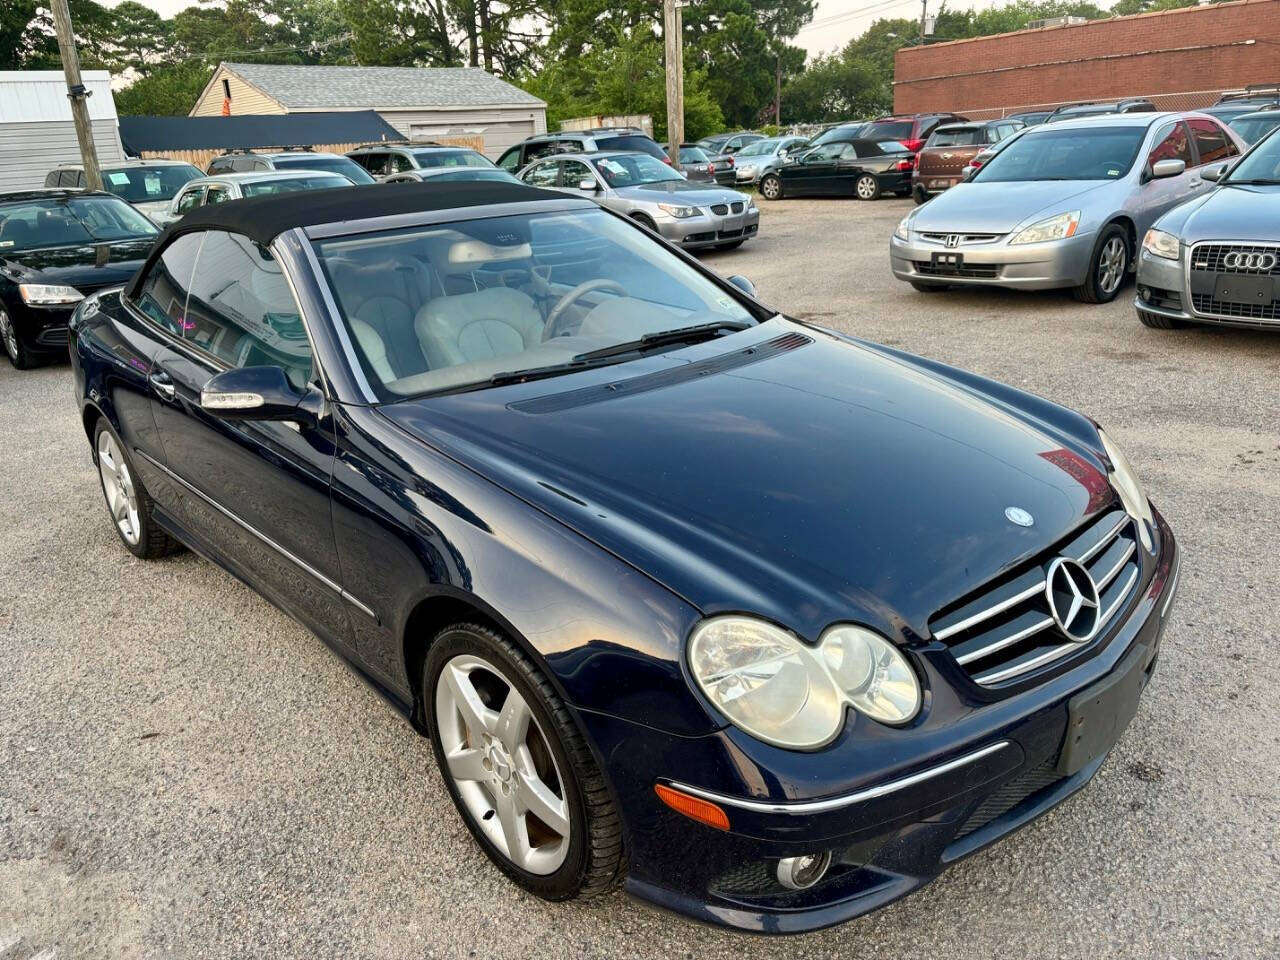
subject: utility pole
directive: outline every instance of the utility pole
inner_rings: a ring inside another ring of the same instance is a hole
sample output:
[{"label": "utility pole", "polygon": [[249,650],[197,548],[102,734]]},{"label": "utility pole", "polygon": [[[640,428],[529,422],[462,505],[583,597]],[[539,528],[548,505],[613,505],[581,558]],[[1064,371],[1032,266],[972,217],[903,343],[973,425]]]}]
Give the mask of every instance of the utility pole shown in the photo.
[{"label": "utility pole", "polygon": [[684,110],[682,48],[682,16],[680,0],[663,0],[668,150],[673,168],[680,169],[679,150],[684,137]]},{"label": "utility pole", "polygon": [[921,46],[924,46],[926,42],[925,37],[925,27],[927,15],[927,4],[928,0],[922,0],[922,12],[920,21],[919,40]]},{"label": "utility pole", "polygon": [[781,85],[781,58],[779,53],[776,58],[775,89],[775,126],[781,128],[781,112],[780,107]]},{"label": "utility pole", "polygon": [[101,191],[103,187],[87,104],[89,93],[83,84],[70,13],[67,0],[50,0],[72,113],[85,172],[86,187],[90,190]]}]

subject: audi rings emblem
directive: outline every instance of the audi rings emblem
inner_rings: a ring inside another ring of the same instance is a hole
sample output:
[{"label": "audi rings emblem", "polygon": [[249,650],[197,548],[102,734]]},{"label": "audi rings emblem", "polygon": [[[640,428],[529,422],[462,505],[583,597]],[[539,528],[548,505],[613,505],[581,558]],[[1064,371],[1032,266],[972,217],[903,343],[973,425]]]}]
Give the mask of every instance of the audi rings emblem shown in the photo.
[{"label": "audi rings emblem", "polygon": [[1243,252],[1230,252],[1223,258],[1223,267],[1228,270],[1243,271],[1255,271],[1267,273],[1276,267],[1278,261],[1275,253]]}]

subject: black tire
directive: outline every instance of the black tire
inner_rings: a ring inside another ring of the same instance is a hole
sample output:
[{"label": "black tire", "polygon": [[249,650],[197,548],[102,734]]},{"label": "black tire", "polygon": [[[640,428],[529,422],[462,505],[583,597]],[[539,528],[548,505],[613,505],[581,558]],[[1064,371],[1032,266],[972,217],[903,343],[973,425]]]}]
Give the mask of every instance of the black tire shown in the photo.
[{"label": "black tire", "polygon": [[150,560],[167,556],[185,550],[184,546],[165,532],[153,519],[154,503],[136,471],[125,446],[105,418],[100,417],[95,426],[93,436],[95,464],[99,464],[100,439],[104,433],[109,434],[130,474],[131,484],[137,506],[138,532],[136,544],[127,539],[111,512],[110,499],[107,492],[105,478],[99,469],[100,484],[113,528],[123,545],[138,558]]},{"label": "black tire", "polygon": [[[423,666],[422,694],[433,750],[442,776],[461,817],[478,844],[500,870],[520,886],[543,899],[558,901],[596,897],[613,889],[627,873],[621,819],[603,777],[583,737],[562,700],[528,655],[508,637],[489,627],[464,623],[445,628],[434,638]],[[442,745],[435,709],[437,685],[446,666],[455,657],[465,654],[481,658],[502,670],[502,678],[525,699],[561,773],[560,786],[569,810],[570,832],[568,853],[560,867],[550,874],[532,874],[511,861],[486,836],[467,809],[448,766]]]},{"label": "black tire", "polygon": [[[1081,302],[1098,304],[1110,302],[1116,298],[1123,287],[1131,261],[1132,252],[1127,231],[1118,224],[1110,224],[1101,231],[1091,254],[1089,273],[1084,283],[1072,290],[1074,297]],[[1111,253],[1120,250],[1123,262],[1119,265],[1119,277],[1111,288],[1103,279],[1108,273]]]},{"label": "black tire", "polygon": [[651,232],[657,232],[657,228],[655,222],[646,215],[637,213],[630,216],[633,220]]},{"label": "black tire", "polygon": [[1155,329],[1165,330],[1180,329],[1187,326],[1185,321],[1146,311],[1139,308],[1137,314],[1140,321],[1144,326]]},{"label": "black tire", "polygon": [[774,174],[768,174],[761,181],[759,185],[759,190],[760,194],[764,199],[773,201],[783,199],[783,191],[781,178]]},{"label": "black tire", "polygon": [[927,283],[911,279],[910,284],[916,291],[924,293],[936,293],[946,291],[950,286],[946,284]]},{"label": "black tire", "polygon": [[879,198],[881,194],[881,188],[878,180],[875,176],[868,174],[862,174],[854,181],[854,195],[860,200],[873,201]]},{"label": "black tire", "polygon": [[743,239],[739,239],[734,241],[717,245],[715,249],[719,251],[727,251],[736,249],[741,246],[746,241]]},{"label": "black tire", "polygon": [[13,367],[19,370],[27,370],[41,365],[42,358],[32,353],[24,343],[14,327],[12,321],[4,307],[0,304],[0,343],[3,347],[5,353]]},{"label": "black tire", "polygon": [[921,205],[928,201],[929,197],[927,191],[922,187],[917,186],[912,192],[912,197],[916,205]]}]

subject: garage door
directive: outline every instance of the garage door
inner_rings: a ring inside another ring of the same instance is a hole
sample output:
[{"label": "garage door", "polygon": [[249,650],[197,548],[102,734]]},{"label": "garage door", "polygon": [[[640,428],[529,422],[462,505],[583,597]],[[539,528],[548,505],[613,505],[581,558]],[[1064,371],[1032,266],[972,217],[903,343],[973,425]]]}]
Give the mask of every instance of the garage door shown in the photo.
[{"label": "garage door", "polygon": [[449,123],[411,123],[409,136],[414,140],[427,140],[451,137],[483,137],[485,154],[491,158],[496,158],[510,146],[536,133],[534,119],[520,119],[518,120],[464,121]]}]

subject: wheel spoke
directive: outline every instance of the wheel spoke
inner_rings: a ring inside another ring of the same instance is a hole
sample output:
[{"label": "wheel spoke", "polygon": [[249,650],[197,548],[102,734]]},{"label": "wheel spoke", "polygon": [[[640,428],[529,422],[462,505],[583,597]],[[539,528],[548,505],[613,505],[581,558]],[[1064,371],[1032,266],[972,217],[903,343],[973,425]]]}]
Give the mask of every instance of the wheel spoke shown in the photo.
[{"label": "wheel spoke", "polygon": [[449,688],[455,707],[460,713],[474,743],[479,743],[483,734],[492,730],[497,721],[497,714],[485,707],[466,672],[451,665],[444,670],[444,679]]},{"label": "wheel spoke", "polygon": [[480,781],[485,780],[490,776],[483,764],[484,753],[480,749],[462,747],[447,755],[446,759],[450,772],[456,780],[471,781]]},{"label": "wheel spoke", "polygon": [[526,809],[562,837],[568,837],[570,830],[567,803],[553,793],[541,779],[519,770],[518,774],[521,785],[520,797]]},{"label": "wheel spoke", "polygon": [[125,496],[117,495],[117,502],[113,510],[113,517],[118,521],[123,521],[129,517],[130,507],[128,500]]},{"label": "wheel spoke", "polygon": [[512,685],[509,690],[493,733],[512,755],[516,754],[526,737],[531,716],[528,705]]},{"label": "wheel spoke", "polygon": [[118,471],[114,456],[114,451],[110,444],[105,444],[99,451],[99,461],[102,468],[113,477],[117,475]]},{"label": "wheel spoke", "polygon": [[527,863],[531,850],[523,815],[517,812],[515,805],[509,797],[500,797],[495,804],[500,825],[507,848],[508,857],[519,866],[524,867]]}]

